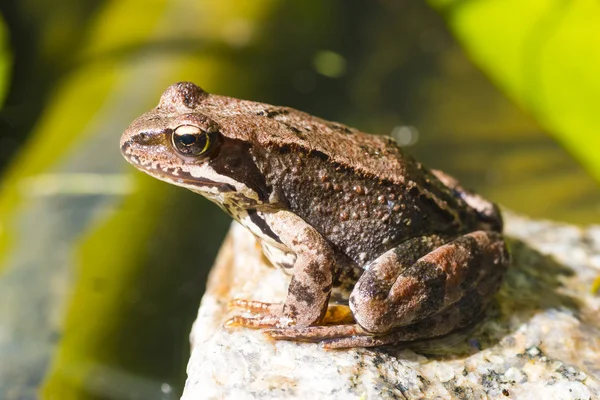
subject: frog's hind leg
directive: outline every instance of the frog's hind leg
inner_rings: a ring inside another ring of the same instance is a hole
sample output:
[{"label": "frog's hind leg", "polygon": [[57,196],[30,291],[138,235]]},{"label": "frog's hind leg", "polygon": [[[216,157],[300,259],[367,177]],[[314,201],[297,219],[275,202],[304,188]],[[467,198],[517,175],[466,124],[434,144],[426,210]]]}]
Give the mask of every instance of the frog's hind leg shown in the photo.
[{"label": "frog's hind leg", "polygon": [[372,347],[391,344],[398,344],[442,336],[446,335],[458,327],[470,325],[482,315],[488,303],[497,289],[502,276],[498,274],[492,279],[487,280],[472,290],[453,306],[419,322],[405,327],[401,327],[389,333],[379,334],[374,334],[366,331],[357,324],[330,326],[320,326],[301,328],[268,329],[264,332],[273,339],[318,342],[326,349],[338,349],[358,347]]},{"label": "frog's hind leg", "polygon": [[390,333],[379,335],[365,334],[321,340],[321,345],[327,349],[339,349],[355,347],[372,347],[391,344],[399,344],[444,336],[460,328],[467,327],[480,319],[502,280],[502,275],[497,274],[468,293],[459,301],[451,307],[414,324],[399,328]]},{"label": "frog's hind leg", "polygon": [[[410,239],[391,250],[378,259],[377,270],[373,270],[373,274],[379,277],[379,291],[389,291],[397,277],[405,270],[413,265],[421,257],[446,243],[449,239],[436,235]],[[330,305],[324,318],[318,326],[302,327],[297,326],[283,327],[275,327],[266,331],[268,335],[274,338],[288,340],[319,341],[339,337],[356,336],[365,332],[354,320],[349,313],[344,314],[343,309],[348,306]],[[240,320],[238,316],[235,321],[228,322],[228,326],[239,325],[257,327],[267,327],[268,323],[263,325],[263,315],[268,313],[268,309],[274,305],[266,303],[250,302],[243,300],[234,300],[231,305],[242,308],[249,312],[260,314],[261,316]]]},{"label": "frog's hind leg", "polygon": [[[404,256],[392,250],[387,252],[369,265],[355,287],[350,298],[350,307],[358,324],[366,331],[375,335],[386,334],[402,327],[413,330],[412,325],[427,321],[428,318],[454,306],[463,300],[468,302],[482,292],[489,297],[497,290],[509,262],[507,250],[501,235],[495,232],[477,231],[462,236],[424,255],[408,268],[396,269],[397,273],[391,274],[395,265],[401,264]],[[446,327],[447,332],[465,326],[464,319],[447,319]],[[419,333],[421,337],[428,336],[426,328]]]}]

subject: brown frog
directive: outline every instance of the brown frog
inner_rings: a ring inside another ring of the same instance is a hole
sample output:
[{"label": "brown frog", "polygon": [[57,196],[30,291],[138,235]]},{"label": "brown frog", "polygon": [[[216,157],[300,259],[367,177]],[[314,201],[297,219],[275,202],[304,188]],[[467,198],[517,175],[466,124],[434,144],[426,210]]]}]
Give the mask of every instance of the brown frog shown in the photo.
[{"label": "brown frog", "polygon": [[[367,347],[440,336],[468,325],[480,316],[499,287],[510,261],[502,234],[502,219],[496,205],[462,188],[455,179],[437,170],[430,170],[402,152],[401,148],[389,137],[370,135],[338,123],[327,121],[293,109],[209,94],[192,83],[182,82],[170,86],[162,96],[158,106],[135,120],[122,136],[121,150],[126,159],[137,168],[159,179],[203,195],[218,205],[254,234],[271,263],[292,275],[285,304],[277,304],[238,299],[232,305],[251,313],[234,317],[226,325],[265,329],[272,338],[321,342],[326,348]],[[349,322],[334,316],[331,293],[335,287],[351,288],[348,304],[354,319]]]}]

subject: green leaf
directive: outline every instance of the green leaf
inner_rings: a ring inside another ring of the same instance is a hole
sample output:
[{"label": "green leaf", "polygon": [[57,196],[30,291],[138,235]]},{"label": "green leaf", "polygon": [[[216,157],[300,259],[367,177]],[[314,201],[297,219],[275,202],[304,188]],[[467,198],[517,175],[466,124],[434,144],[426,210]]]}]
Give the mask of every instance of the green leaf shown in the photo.
[{"label": "green leaf", "polygon": [[430,4],[442,12],[455,35],[476,63],[503,89],[536,117],[541,126],[549,132],[583,164],[596,179],[600,182],[600,114],[598,110],[598,99],[600,95],[600,3],[594,0],[570,1],[529,0],[524,2],[516,0],[484,0],[474,1],[430,0]]}]

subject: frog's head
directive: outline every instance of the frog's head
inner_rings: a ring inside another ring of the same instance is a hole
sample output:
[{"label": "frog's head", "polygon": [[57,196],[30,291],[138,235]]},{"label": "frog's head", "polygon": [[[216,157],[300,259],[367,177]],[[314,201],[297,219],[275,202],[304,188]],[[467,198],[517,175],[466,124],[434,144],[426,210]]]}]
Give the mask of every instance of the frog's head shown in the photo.
[{"label": "frog's head", "polygon": [[271,194],[264,177],[254,162],[250,153],[253,141],[243,137],[252,133],[233,121],[227,107],[239,108],[240,104],[229,104],[241,101],[225,97],[210,95],[192,83],[182,82],[170,86],[162,96],[158,106],[135,120],[123,134],[121,140],[121,151],[125,158],[138,169],[154,177],[175,185],[184,187],[205,196],[228,210],[233,206],[249,208],[258,205],[276,201]]}]

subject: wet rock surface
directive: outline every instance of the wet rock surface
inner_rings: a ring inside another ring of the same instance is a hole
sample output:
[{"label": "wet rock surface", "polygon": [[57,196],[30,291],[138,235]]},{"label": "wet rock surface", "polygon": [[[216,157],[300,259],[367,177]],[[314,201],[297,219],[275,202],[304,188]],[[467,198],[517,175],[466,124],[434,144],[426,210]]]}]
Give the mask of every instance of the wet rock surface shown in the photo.
[{"label": "wet rock surface", "polygon": [[439,339],[409,345],[335,351],[322,350],[318,344],[272,341],[257,331],[242,328],[226,329],[222,323],[231,315],[226,303],[234,297],[274,302],[284,300],[288,277],[267,265],[252,237],[244,228],[234,224],[215,264],[191,336],[193,346],[183,400],[222,398],[248,399],[309,398],[350,399],[406,399],[437,398],[469,399],[492,398],[529,399],[600,399],[600,227],[583,228],[508,215],[506,227],[513,262],[500,291],[485,317],[468,330]]}]

